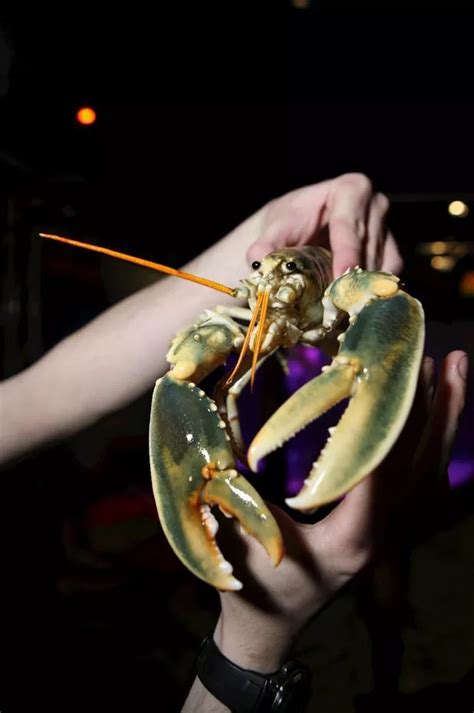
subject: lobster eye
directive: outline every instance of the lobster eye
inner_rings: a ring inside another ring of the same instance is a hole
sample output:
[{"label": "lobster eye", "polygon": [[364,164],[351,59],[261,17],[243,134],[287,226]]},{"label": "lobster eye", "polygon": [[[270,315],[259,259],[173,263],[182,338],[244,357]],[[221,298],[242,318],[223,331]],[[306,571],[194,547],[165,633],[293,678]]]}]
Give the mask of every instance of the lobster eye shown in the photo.
[{"label": "lobster eye", "polygon": [[258,261],[254,261],[252,264],[253,271],[254,270],[258,270],[260,268],[261,264],[262,263]]},{"label": "lobster eye", "polygon": [[290,261],[286,263],[285,267],[287,272],[292,272],[295,270],[296,270],[297,265],[296,264],[294,261]]}]

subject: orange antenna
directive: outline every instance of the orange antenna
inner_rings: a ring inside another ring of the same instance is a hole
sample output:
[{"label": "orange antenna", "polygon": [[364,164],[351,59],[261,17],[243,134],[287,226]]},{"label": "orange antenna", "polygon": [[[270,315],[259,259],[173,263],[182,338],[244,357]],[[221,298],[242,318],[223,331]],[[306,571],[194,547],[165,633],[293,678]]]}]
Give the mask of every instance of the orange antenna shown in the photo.
[{"label": "orange antenna", "polygon": [[[230,385],[236,375],[248,349],[252,332],[255,326],[263,303],[265,298],[265,293],[263,292],[258,293],[256,305],[250,322],[247,331],[237,362],[232,372],[229,376],[225,383],[226,386]],[[252,367],[252,382],[255,368],[256,367]]]},{"label": "orange antenna", "polygon": [[266,290],[263,294],[263,298],[261,304],[260,321],[258,327],[255,344],[252,363],[251,378],[251,390],[253,387],[258,359],[263,339],[265,335],[266,317],[270,293]]},{"label": "orange antenna", "polygon": [[150,261],[132,256],[116,251],[96,245],[81,242],[60,236],[42,233],[39,233],[41,237],[49,239],[101,253],[143,266],[203,285],[234,297],[236,296],[236,290],[220,283],[160,264]]}]

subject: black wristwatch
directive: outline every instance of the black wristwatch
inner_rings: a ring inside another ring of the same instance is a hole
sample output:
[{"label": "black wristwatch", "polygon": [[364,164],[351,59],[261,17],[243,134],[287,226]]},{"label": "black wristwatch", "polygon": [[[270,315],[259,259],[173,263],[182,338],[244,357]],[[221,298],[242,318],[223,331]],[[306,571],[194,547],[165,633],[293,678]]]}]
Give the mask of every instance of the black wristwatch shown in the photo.
[{"label": "black wristwatch", "polygon": [[276,672],[265,674],[241,668],[225,657],[215,643],[212,634],[208,634],[203,641],[197,659],[197,674],[204,687],[234,713],[304,713],[310,697],[310,671],[308,667],[296,660],[288,661]]}]

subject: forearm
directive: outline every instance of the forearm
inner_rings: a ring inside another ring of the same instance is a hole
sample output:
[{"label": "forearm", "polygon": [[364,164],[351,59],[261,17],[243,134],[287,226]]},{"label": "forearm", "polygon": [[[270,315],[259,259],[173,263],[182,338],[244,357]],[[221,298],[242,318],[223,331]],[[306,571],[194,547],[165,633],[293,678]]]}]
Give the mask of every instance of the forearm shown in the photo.
[{"label": "forearm", "polygon": [[[0,466],[53,439],[68,436],[93,423],[105,415],[126,405],[150,389],[167,367],[165,357],[172,339],[180,327],[192,322],[203,309],[222,303],[231,302],[231,298],[206,287],[172,277],[165,277],[154,284],[134,294],[111,308],[84,327],[62,341],[30,368],[0,384]],[[234,287],[249,270],[245,257],[248,246],[257,238],[261,217],[260,210],[230,234],[183,267],[187,271]]]}]

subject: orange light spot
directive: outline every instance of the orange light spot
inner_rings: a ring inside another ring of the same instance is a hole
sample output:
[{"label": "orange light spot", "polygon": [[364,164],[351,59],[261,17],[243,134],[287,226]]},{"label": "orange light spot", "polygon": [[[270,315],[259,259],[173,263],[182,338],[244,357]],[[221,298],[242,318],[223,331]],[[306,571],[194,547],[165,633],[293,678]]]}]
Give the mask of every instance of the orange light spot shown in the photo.
[{"label": "orange light spot", "polygon": [[93,124],[96,120],[97,116],[95,111],[90,107],[81,107],[77,112],[76,117],[79,123],[85,125],[89,125]]},{"label": "orange light spot", "polygon": [[470,270],[465,272],[460,281],[459,289],[462,296],[467,297],[474,297],[474,270]]}]

